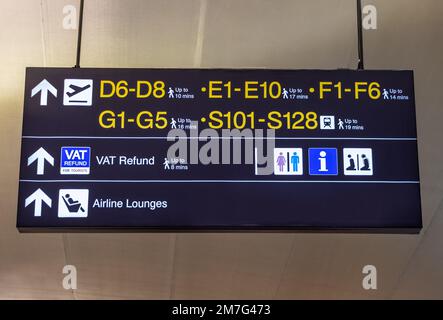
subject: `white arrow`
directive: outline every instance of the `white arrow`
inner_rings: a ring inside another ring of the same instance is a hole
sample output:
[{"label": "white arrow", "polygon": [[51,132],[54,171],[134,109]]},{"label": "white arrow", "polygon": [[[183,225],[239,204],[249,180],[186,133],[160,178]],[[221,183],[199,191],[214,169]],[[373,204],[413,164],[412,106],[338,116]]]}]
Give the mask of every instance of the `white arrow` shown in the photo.
[{"label": "white arrow", "polygon": [[40,105],[42,106],[46,106],[47,104],[48,92],[49,92],[55,97],[57,97],[57,89],[45,79],[43,79],[39,84],[32,89],[31,96],[32,97],[38,93],[39,92],[41,92],[40,101]]},{"label": "white arrow", "polygon": [[52,200],[39,188],[33,193],[28,197],[25,200],[25,207],[26,207],[33,202],[35,202],[34,212],[34,216],[36,217],[40,217],[41,216],[42,206],[42,202],[44,202],[51,208],[52,204]]},{"label": "white arrow", "polygon": [[46,150],[41,147],[38,150],[32,154],[28,159],[27,165],[29,166],[30,165],[37,160],[37,175],[43,175],[44,173],[44,166],[45,160],[48,161],[51,166],[54,166],[54,159]]}]

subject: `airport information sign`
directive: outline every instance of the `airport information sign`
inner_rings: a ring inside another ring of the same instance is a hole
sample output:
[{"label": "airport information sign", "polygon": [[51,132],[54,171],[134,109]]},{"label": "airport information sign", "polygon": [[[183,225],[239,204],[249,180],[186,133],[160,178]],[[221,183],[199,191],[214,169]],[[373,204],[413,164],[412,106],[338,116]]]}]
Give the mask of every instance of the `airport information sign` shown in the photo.
[{"label": "airport information sign", "polygon": [[421,227],[421,215],[413,77],[412,71],[341,70],[185,69],[27,68],[26,72],[17,223],[19,231],[156,230],[351,230],[402,232],[418,232]]}]

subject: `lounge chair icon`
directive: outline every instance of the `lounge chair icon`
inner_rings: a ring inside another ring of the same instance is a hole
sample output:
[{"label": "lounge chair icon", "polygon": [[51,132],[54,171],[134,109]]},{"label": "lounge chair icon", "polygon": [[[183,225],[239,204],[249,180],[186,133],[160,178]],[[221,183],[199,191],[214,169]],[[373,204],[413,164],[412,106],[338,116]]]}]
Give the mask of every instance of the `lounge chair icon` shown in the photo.
[{"label": "lounge chair icon", "polygon": [[70,213],[78,213],[80,209],[81,212],[85,212],[85,211],[80,202],[75,200],[68,194],[62,196],[62,198],[67,208]]}]

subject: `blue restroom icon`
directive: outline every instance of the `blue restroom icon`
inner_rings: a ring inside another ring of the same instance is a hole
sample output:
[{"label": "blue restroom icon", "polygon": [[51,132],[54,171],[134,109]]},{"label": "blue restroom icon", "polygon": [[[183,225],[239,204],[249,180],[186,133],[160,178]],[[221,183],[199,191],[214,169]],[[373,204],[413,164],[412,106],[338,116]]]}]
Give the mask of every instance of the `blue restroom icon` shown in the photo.
[{"label": "blue restroom icon", "polygon": [[309,175],[338,175],[338,153],[336,148],[309,148],[308,152],[309,164]]}]

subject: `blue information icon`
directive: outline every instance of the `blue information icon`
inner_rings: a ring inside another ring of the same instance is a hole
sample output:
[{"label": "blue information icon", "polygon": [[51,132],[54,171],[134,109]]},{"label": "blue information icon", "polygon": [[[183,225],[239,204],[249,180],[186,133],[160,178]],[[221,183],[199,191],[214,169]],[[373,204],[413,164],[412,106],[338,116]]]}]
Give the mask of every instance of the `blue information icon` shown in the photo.
[{"label": "blue information icon", "polygon": [[309,175],[338,175],[338,163],[337,148],[309,148],[308,152],[309,164]]}]

